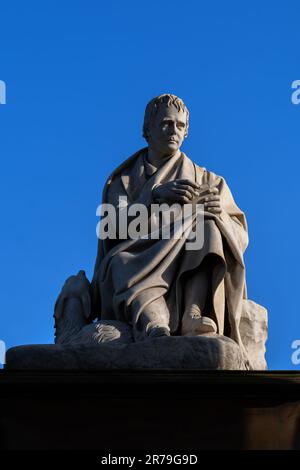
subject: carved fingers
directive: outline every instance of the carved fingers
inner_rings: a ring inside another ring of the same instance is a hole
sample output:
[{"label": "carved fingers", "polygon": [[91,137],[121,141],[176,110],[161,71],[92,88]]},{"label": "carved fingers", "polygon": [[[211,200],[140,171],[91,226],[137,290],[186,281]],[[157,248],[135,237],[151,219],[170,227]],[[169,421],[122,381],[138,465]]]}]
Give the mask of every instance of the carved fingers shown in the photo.
[{"label": "carved fingers", "polygon": [[221,202],[219,194],[219,190],[215,187],[211,187],[211,188],[205,190],[203,195],[202,193],[198,199],[198,203],[204,204],[204,209],[209,212],[216,214],[220,214],[222,211]]},{"label": "carved fingers", "polygon": [[192,200],[197,196],[199,195],[199,189],[193,182],[189,182],[186,180],[176,180],[178,181],[174,181],[174,191],[175,193],[180,195],[187,199],[188,200],[184,202],[188,202]]},{"label": "carved fingers", "polygon": [[195,199],[199,194],[199,185],[192,181],[185,179],[178,179],[171,182],[171,189],[173,198],[176,202],[183,203],[189,203],[195,200]]},{"label": "carved fingers", "polygon": [[222,212],[220,197],[219,195],[212,195],[210,196],[206,196],[204,200],[204,209],[212,213],[219,214]]},{"label": "carved fingers", "polygon": [[160,185],[155,188],[155,200],[160,203],[165,202],[172,203],[176,202],[181,203],[195,203],[204,204],[204,209],[212,213],[220,214],[222,210],[220,203],[219,189],[208,185],[207,184],[201,185],[187,179],[178,179]]}]

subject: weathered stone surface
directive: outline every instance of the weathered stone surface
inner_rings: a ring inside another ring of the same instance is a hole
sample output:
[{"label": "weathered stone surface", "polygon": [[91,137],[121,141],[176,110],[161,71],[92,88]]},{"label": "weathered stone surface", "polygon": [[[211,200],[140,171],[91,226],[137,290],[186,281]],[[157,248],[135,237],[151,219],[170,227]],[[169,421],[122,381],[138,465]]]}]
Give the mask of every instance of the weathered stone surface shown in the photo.
[{"label": "weathered stone surface", "polygon": [[232,339],[219,335],[202,335],[194,337],[175,336],[158,338],[122,345],[118,343],[114,347],[113,342],[97,344],[36,345],[15,347],[8,350],[6,357],[7,362],[6,369],[35,370],[39,369],[48,370],[86,370],[109,369],[191,369],[214,370],[244,370],[245,368],[239,347]]},{"label": "weathered stone surface", "polygon": [[267,370],[267,365],[265,355],[266,350],[265,345],[268,333],[268,319],[267,310],[262,306],[248,299],[243,301],[243,305],[241,319],[239,326],[242,342],[248,354],[251,359],[251,363],[254,370]]}]

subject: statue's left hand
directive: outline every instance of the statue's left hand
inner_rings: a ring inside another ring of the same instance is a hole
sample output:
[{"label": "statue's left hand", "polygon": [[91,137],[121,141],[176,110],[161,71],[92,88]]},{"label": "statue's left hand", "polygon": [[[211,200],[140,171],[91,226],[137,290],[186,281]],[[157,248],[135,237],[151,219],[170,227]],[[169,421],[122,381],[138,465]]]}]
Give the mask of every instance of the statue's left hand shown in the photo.
[{"label": "statue's left hand", "polygon": [[153,197],[155,202],[162,203],[177,203],[184,204],[192,202],[199,194],[199,190],[200,186],[194,182],[186,179],[176,179],[160,184],[153,189]]},{"label": "statue's left hand", "polygon": [[56,301],[54,309],[54,315],[56,319],[60,318],[63,313],[64,305],[65,301],[69,299],[73,298],[80,300],[82,305],[84,316],[89,319],[91,311],[90,284],[84,272],[86,271],[80,270],[77,275],[72,275],[66,280],[64,285]]},{"label": "statue's left hand", "polygon": [[220,197],[218,188],[214,187],[208,187],[210,188],[206,189],[202,192],[200,188],[200,195],[197,199],[197,203],[202,204],[204,204],[204,207],[205,211],[211,212],[213,214],[220,215],[222,211],[222,209]]}]

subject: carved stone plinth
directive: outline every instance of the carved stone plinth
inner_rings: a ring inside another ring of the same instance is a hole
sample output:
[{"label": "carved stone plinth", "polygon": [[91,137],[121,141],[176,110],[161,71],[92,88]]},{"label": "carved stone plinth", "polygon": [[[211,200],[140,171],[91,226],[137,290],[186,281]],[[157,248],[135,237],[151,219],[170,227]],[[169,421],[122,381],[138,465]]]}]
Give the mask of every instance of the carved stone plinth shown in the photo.
[{"label": "carved stone plinth", "polygon": [[232,340],[227,337],[216,335],[203,335],[195,337],[174,336],[150,339],[140,342],[125,344],[121,341],[96,344],[84,343],[60,345],[35,345],[14,347],[8,350],[6,357],[6,369],[11,370],[68,370],[147,369],[178,369],[227,370],[244,370],[245,368],[242,356],[238,345]]}]

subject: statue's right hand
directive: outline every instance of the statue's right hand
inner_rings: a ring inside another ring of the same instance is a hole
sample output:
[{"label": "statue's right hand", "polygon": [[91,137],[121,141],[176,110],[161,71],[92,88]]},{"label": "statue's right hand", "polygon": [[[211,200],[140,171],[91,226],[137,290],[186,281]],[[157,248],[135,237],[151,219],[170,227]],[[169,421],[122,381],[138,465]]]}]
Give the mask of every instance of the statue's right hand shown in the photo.
[{"label": "statue's right hand", "polygon": [[81,301],[85,317],[89,318],[91,311],[90,284],[84,272],[86,271],[80,270],[77,275],[72,275],[66,280],[64,285],[56,301],[54,309],[54,316],[56,319],[60,318],[63,313],[64,305],[65,301],[71,298],[75,298]]},{"label": "statue's right hand", "polygon": [[193,201],[199,194],[199,190],[200,186],[194,182],[186,179],[175,179],[177,180],[170,181],[166,183],[163,183],[157,186],[153,189],[153,197],[155,201],[159,203],[163,202],[174,203],[188,203]]}]

